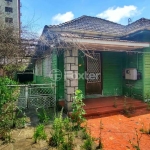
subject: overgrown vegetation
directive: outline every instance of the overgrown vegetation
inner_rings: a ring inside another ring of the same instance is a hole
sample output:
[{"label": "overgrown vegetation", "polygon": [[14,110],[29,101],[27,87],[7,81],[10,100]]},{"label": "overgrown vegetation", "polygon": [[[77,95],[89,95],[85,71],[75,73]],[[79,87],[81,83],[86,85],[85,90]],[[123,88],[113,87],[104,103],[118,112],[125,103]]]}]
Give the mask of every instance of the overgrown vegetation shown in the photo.
[{"label": "overgrown vegetation", "polygon": [[115,89],[114,92],[115,95],[113,107],[117,108],[117,101],[118,97],[117,99],[118,93],[118,89]]},{"label": "overgrown vegetation", "polygon": [[83,96],[84,98],[82,91],[78,89],[78,90],[75,91],[75,96],[73,97],[74,99],[72,106],[72,111],[73,109],[72,113],[72,117],[73,123],[74,121],[77,125],[77,127],[80,127],[81,123],[82,123],[86,120],[85,119],[83,115],[85,115],[85,109],[84,111],[83,107],[85,104],[83,102]]},{"label": "overgrown vegetation", "polygon": [[38,108],[37,111],[37,115],[39,119],[40,123],[46,124],[45,125],[49,123],[49,122],[52,118],[51,114],[53,113],[49,110],[51,109],[46,108],[48,109],[42,108]]},{"label": "overgrown vegetation", "polygon": [[150,122],[148,128],[146,128],[144,124],[142,124],[142,128],[140,130],[142,133],[147,134],[149,135],[150,133]]},{"label": "overgrown vegetation", "polygon": [[128,104],[127,102],[127,98],[129,97],[125,96],[124,95],[124,100],[123,113],[124,114],[128,117],[130,117],[132,113],[133,114],[135,111],[135,109],[132,104]]},{"label": "overgrown vegetation", "polygon": [[51,133],[51,137],[49,141],[49,145],[54,147],[57,146],[58,146],[64,142],[64,124],[62,115],[63,109],[58,117],[55,117],[53,124],[53,128],[52,126],[53,129]]},{"label": "overgrown vegetation", "polygon": [[135,142],[134,142],[131,140],[129,140],[129,142],[135,150],[141,150],[140,145],[141,140],[142,136],[142,134],[139,134],[136,128],[135,129],[135,138],[132,138],[137,141]]},{"label": "overgrown vegetation", "polygon": [[33,139],[34,137],[34,142],[36,143],[40,140],[46,140],[47,136],[44,129],[44,125],[40,124],[36,127],[36,128],[34,132]]},{"label": "overgrown vegetation", "polygon": [[82,146],[82,149],[87,150],[93,150],[93,145],[94,139],[89,135],[88,135]]},{"label": "overgrown vegetation", "polygon": [[24,127],[25,123],[24,115],[22,118],[18,118],[19,114],[23,112],[21,111],[16,105],[19,93],[19,89],[20,88],[11,86],[13,84],[17,85],[18,84],[14,81],[6,77],[4,78],[0,78],[0,135],[2,139],[6,142],[10,142],[11,136],[11,129],[17,127]]},{"label": "overgrown vegetation", "polygon": [[100,122],[100,126],[99,131],[100,129],[99,135],[98,144],[97,149],[98,149],[102,150],[104,146],[103,145],[102,140],[102,136],[103,124],[101,119]]}]

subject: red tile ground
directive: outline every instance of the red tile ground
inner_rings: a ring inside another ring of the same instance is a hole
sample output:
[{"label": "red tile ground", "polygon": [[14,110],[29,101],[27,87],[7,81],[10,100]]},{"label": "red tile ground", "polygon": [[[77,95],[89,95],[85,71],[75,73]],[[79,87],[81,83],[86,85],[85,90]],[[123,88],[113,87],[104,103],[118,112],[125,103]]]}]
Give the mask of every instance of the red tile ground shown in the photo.
[{"label": "red tile ground", "polygon": [[[136,144],[136,142],[135,127],[137,130],[139,135],[141,135],[140,128],[142,128],[142,124],[144,123],[145,127],[149,128],[148,127],[150,123],[150,114],[144,114],[146,115],[141,115],[134,117],[128,118],[123,115],[117,115],[99,118],[92,119],[88,119],[87,124],[88,122],[88,127],[90,128],[91,134],[93,137],[98,138],[99,136],[100,126],[100,122],[101,120],[103,124],[102,135],[102,142],[104,145],[104,150],[134,150],[134,149],[129,142],[129,140]],[[140,144],[140,150],[150,150],[150,135],[142,134],[142,136]]]},{"label": "red tile ground", "polygon": [[[104,150],[135,150],[132,146],[129,141],[130,140],[136,145],[137,140],[136,139],[136,133],[135,129],[137,129],[139,137],[141,135],[140,128],[141,130],[143,124],[148,128],[150,124],[150,111],[148,110],[147,109],[147,105],[141,101],[129,98],[127,98],[127,103],[132,105],[135,109],[134,113],[130,115],[133,116],[129,118],[120,113],[123,109],[124,103],[124,98],[122,97],[118,97],[117,102],[117,108],[113,108],[114,101],[114,97],[110,97],[108,98],[104,98],[92,99],[92,102],[91,99],[84,100],[86,106],[84,107],[87,113],[86,115],[87,119],[88,126],[90,130],[93,137],[97,138],[99,137],[100,127],[100,122],[101,120],[103,124],[102,135],[102,142],[104,145]],[[142,134],[141,140],[140,143],[140,150],[150,150],[150,135]]]}]

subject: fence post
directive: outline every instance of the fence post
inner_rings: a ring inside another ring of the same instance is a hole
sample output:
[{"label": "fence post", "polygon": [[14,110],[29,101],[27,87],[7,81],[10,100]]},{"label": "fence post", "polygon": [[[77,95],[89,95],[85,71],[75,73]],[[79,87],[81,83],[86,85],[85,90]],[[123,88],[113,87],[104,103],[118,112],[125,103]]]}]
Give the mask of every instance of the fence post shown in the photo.
[{"label": "fence post", "polygon": [[25,98],[26,106],[28,109],[28,85],[26,85],[25,88]]}]

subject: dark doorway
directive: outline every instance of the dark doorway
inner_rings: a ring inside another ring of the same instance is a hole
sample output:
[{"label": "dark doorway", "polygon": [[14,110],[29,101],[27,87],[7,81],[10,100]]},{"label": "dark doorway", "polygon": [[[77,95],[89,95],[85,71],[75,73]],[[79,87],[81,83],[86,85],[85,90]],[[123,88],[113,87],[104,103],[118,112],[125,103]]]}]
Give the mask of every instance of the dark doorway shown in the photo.
[{"label": "dark doorway", "polygon": [[17,80],[21,83],[26,83],[34,81],[33,80],[33,74],[21,73],[23,74],[20,73],[18,74],[17,75]]}]

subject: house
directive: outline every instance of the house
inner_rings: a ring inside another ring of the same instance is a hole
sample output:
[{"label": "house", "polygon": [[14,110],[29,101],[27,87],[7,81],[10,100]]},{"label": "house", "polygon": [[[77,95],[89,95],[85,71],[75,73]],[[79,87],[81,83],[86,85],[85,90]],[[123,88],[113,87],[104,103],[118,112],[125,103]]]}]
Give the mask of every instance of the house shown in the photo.
[{"label": "house", "polygon": [[139,99],[144,100],[145,96],[149,94],[150,86],[150,20],[148,19],[142,18],[125,26],[99,18],[87,16],[84,16],[62,24],[50,26],[45,26],[39,42],[38,55],[35,62],[35,70],[34,81],[37,83],[41,83],[56,82],[57,87],[56,91],[57,95],[57,100],[61,99],[65,99],[66,109],[71,110],[72,99],[73,94],[76,89],[81,89],[86,97],[95,98],[93,97],[112,96],[120,96],[125,95]]}]

